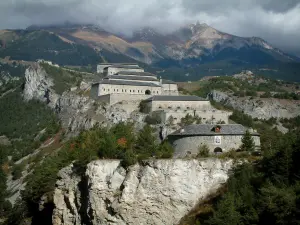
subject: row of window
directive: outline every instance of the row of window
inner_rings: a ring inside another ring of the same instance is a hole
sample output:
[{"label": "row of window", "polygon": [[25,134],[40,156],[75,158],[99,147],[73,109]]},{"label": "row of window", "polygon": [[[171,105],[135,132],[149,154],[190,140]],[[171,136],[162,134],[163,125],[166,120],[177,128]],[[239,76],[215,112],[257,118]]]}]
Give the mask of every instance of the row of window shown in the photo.
[{"label": "row of window", "polygon": [[[140,90],[138,90],[137,93],[146,93],[144,91]],[[152,91],[153,94],[159,94],[159,91]],[[122,92],[126,92],[127,94],[127,89],[124,89],[120,90]],[[110,90],[111,89],[107,89],[103,88],[103,91],[107,90],[105,91],[109,92]],[[119,92],[119,90],[119,89],[113,89],[114,92]],[[130,93],[135,93],[135,90],[129,90]]]}]

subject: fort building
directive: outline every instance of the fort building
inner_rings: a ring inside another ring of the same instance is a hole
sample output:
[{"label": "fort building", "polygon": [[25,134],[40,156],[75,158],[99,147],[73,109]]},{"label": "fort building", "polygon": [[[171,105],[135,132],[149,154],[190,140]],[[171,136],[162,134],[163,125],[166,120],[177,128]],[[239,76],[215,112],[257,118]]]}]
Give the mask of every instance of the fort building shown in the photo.
[{"label": "fort building", "polygon": [[216,124],[217,122],[228,123],[228,118],[233,113],[224,111],[218,110],[212,107],[210,101],[196,96],[177,96],[167,95],[165,96],[154,96],[144,101],[145,103],[145,111],[149,113],[152,112],[152,115],[156,114],[155,115],[160,118],[163,123],[168,123],[171,121],[176,124],[180,122],[182,118],[186,117],[188,115],[195,117],[201,118],[202,123]]},{"label": "fort building", "polygon": [[[229,151],[233,149],[239,151],[242,144],[242,139],[247,129],[243,126],[239,124],[214,125],[202,124],[197,124],[193,125],[189,125],[182,128],[169,135],[168,134],[168,139],[173,146],[175,150],[174,157],[179,158],[191,155],[197,155],[200,147],[204,145],[207,145],[211,153],[218,153],[225,152]],[[253,139],[255,144],[255,147],[258,151],[260,148],[260,135],[256,132],[250,130]]]},{"label": "fort building", "polygon": [[97,65],[97,73],[104,73],[104,69],[111,66],[119,66],[117,65],[122,66],[138,66],[138,64],[136,63],[101,63]]},{"label": "fort building", "polygon": [[103,73],[105,76],[102,80],[98,82],[93,84],[91,90],[91,97],[100,101],[103,101],[112,104],[125,100],[144,100],[156,95],[178,95],[178,89],[177,84],[172,81],[160,79],[158,79],[156,75],[148,72],[144,72],[144,69],[134,65],[123,65],[120,64],[116,65],[107,66],[103,69]]}]

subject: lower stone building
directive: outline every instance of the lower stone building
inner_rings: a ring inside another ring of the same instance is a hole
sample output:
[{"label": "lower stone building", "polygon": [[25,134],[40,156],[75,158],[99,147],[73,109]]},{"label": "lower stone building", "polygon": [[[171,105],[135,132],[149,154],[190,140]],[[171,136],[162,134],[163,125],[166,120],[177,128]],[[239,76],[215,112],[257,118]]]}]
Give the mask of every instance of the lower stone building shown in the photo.
[{"label": "lower stone building", "polygon": [[186,117],[188,115],[195,117],[201,118],[202,123],[208,123],[212,124],[221,123],[228,123],[228,118],[233,113],[219,110],[213,108],[209,100],[201,98],[197,96],[154,96],[144,101],[145,103],[145,111],[149,113],[155,114],[164,123],[170,123],[171,120],[174,125],[180,122],[182,118]]},{"label": "lower stone building", "polygon": [[[173,146],[175,150],[174,157],[179,158],[184,157],[190,155],[197,155],[200,147],[204,145],[207,145],[211,153],[215,153],[226,152],[232,150],[239,150],[242,143],[242,139],[247,129],[243,126],[239,124],[215,125],[200,124],[198,125],[190,125],[182,128],[169,135],[168,134],[168,139]],[[260,149],[260,135],[256,132],[250,131],[254,141],[256,149]]]}]

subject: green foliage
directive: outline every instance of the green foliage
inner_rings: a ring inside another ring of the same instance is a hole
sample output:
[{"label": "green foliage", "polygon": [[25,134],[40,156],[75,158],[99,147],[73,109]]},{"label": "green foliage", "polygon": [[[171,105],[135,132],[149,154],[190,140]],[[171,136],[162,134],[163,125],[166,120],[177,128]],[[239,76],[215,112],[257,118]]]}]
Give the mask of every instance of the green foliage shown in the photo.
[{"label": "green foliage", "polygon": [[9,212],[11,209],[11,204],[7,201],[5,199],[7,196],[6,186],[7,176],[7,171],[5,171],[5,164],[6,164],[8,160],[7,155],[8,157],[8,149],[4,146],[0,145],[0,217],[5,216],[7,212]]},{"label": "green foliage", "polygon": [[181,118],[181,126],[185,126],[190,125],[196,122],[198,124],[200,124],[202,120],[201,118],[197,116],[193,116],[189,114],[188,113],[185,117]]},{"label": "green foliage", "polygon": [[162,122],[161,117],[157,114],[153,114],[151,115],[147,115],[145,119],[145,122],[150,125],[154,125],[161,124]]},{"label": "green foliage", "polygon": [[214,212],[210,214],[208,218],[198,216],[200,224],[256,224],[260,225],[271,224],[279,224],[284,225],[295,224],[299,224],[300,213],[299,208],[300,187],[299,182],[300,168],[298,158],[300,155],[300,131],[284,134],[271,141],[274,141],[272,150],[265,152],[265,157],[260,163],[252,164],[244,164],[237,167],[227,183],[227,192],[221,198],[216,199]]},{"label": "green foliage", "polygon": [[147,102],[144,100],[142,100],[139,104],[139,111],[143,113],[147,113]]},{"label": "green foliage", "polygon": [[199,145],[197,157],[201,158],[202,157],[209,157],[210,153],[209,147],[206,145],[201,145],[200,147]]},{"label": "green foliage", "polygon": [[33,100],[26,102],[22,99],[21,95],[21,91],[19,88],[14,91],[0,98],[0,120],[1,124],[0,129],[0,135],[5,135],[11,139],[15,139],[12,143],[13,145],[11,149],[14,160],[17,160],[29,154],[41,144],[39,140],[33,141],[37,134],[42,130],[46,128],[45,136],[49,137],[54,134],[60,129],[60,125],[57,116],[46,105],[38,101]]},{"label": "green foliage", "polygon": [[263,94],[259,96],[262,98],[271,98],[272,96],[272,94],[268,91]]},{"label": "green foliage", "polygon": [[134,131],[134,124],[130,123],[120,123],[108,129],[109,128],[94,128],[88,131],[81,132],[79,136],[70,140],[63,145],[60,150],[54,152],[46,158],[36,167],[34,171],[27,179],[26,189],[22,192],[22,196],[25,203],[29,208],[29,216],[38,212],[36,211],[38,203],[41,197],[46,194],[51,198],[54,189],[58,171],[69,165],[73,162],[77,172],[82,175],[85,170],[86,165],[93,160],[100,158],[103,159],[121,159],[122,165],[126,168],[141,160],[144,160],[154,156],[158,158],[168,158],[172,157],[174,151],[172,147],[168,142],[164,142],[161,144],[156,143],[156,138],[153,133],[155,131],[148,124],[136,134]]},{"label": "green foliage", "polygon": [[15,164],[12,169],[12,172],[13,180],[16,180],[22,177],[22,172],[24,171],[25,165],[21,163],[19,164]]},{"label": "green foliage", "polygon": [[300,125],[300,116],[296,116],[298,117],[290,118],[291,119],[285,118],[281,118],[280,121],[283,125],[285,127],[289,129],[290,130],[292,130],[298,127],[299,129]]},{"label": "green foliage", "polygon": [[255,144],[252,136],[250,132],[248,131],[250,130],[247,130],[244,135],[242,139],[242,144],[241,149],[244,151],[253,152],[255,149]]},{"label": "green foliage", "polygon": [[253,127],[253,121],[252,117],[241,112],[236,110],[234,110],[232,115],[230,115],[229,119],[230,119],[236,122],[236,123],[241,124],[247,127]]},{"label": "green foliage", "polygon": [[153,128],[149,125],[148,124],[144,126],[144,127],[138,134],[136,142],[136,146],[135,151],[137,155],[139,160],[141,160],[155,155],[157,151],[158,146],[156,142],[156,138],[153,133],[155,133],[154,132]]},{"label": "green foliage", "polygon": [[82,79],[82,74],[76,72],[64,70],[64,69],[49,65],[45,63],[40,64],[42,65],[48,75],[53,78],[54,84],[54,86],[53,87],[56,93],[61,94],[65,91],[70,89],[70,88],[74,86],[78,86],[78,84]]}]

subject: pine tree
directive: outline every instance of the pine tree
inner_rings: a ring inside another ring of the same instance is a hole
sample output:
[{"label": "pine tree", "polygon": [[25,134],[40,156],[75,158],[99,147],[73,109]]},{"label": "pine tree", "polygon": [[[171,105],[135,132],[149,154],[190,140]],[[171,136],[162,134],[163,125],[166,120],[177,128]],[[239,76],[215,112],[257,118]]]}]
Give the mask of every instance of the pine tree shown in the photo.
[{"label": "pine tree", "polygon": [[247,130],[244,135],[242,139],[242,144],[241,149],[244,151],[246,151],[250,152],[255,150],[255,144],[250,132]]},{"label": "pine tree", "polygon": [[156,139],[154,135],[153,134],[153,130],[149,124],[145,125],[143,129],[139,132],[138,137],[136,143],[136,153],[144,158],[150,157],[151,156],[156,153],[157,149]]}]

